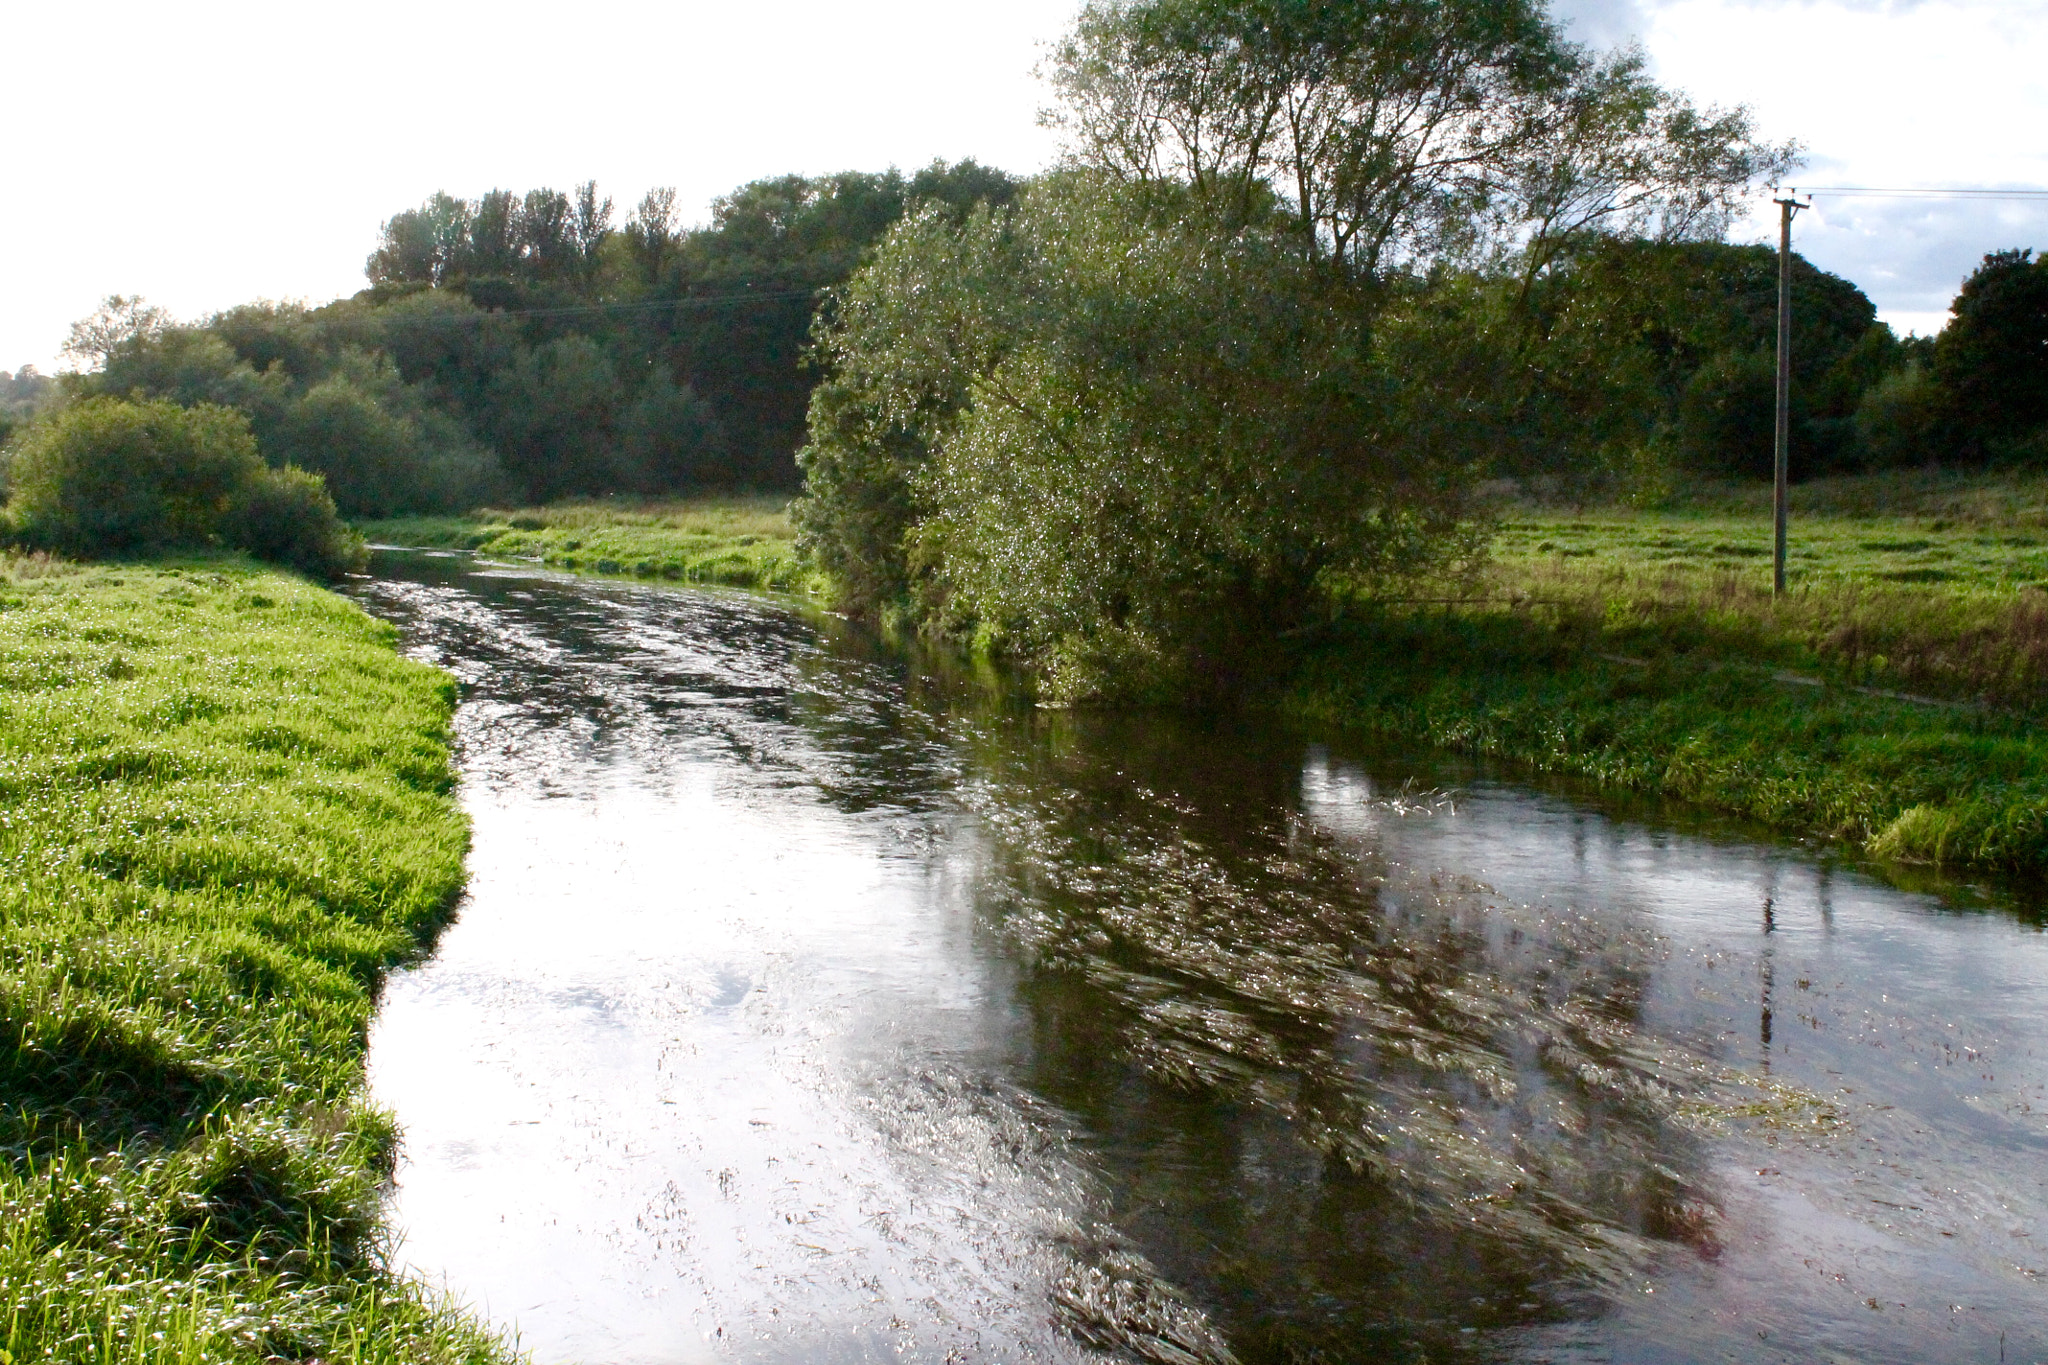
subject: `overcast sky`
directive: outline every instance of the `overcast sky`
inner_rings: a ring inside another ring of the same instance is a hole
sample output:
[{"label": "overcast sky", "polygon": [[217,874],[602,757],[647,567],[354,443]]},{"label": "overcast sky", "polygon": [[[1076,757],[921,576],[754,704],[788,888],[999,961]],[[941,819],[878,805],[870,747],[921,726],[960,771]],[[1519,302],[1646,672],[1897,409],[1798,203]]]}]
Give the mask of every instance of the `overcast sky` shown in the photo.
[{"label": "overcast sky", "polygon": [[[650,185],[673,184],[696,217],[714,196],[754,177],[973,157],[1020,173],[1039,169],[1055,151],[1034,116],[1045,95],[1031,74],[1042,44],[1064,29],[1076,0],[797,0],[760,4],[583,0],[583,4],[369,0],[348,4],[104,3],[88,6],[26,0],[0,11],[0,126],[8,130],[0,256],[0,367],[54,367],[67,326],[109,292],[139,293],[187,318],[256,298],[331,299],[357,290],[381,220],[443,188],[463,196],[596,179],[625,209]],[[1659,78],[1708,104],[1752,104],[1767,135],[1802,139],[1812,156],[1801,178],[1815,185],[2048,187],[2048,0],[1558,0],[1576,38],[1604,44],[1641,38]],[[1988,249],[2048,245],[2048,204],[1827,201],[1798,224],[1800,250],[1862,286],[1900,329],[1936,329],[1957,281]]]}]

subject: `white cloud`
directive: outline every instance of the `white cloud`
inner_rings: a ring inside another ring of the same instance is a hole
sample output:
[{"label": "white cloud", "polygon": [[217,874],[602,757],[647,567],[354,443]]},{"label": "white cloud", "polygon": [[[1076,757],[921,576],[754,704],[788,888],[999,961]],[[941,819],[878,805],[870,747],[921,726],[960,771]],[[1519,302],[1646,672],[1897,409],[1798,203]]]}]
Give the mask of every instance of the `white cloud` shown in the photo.
[{"label": "white cloud", "polygon": [[[2048,79],[2048,0],[1652,0],[1646,45],[1659,78],[1707,102],[1751,105],[1766,136],[1800,139],[1811,153],[1799,178],[1812,185],[2048,188]],[[1823,194],[1814,213],[1798,220],[1795,244],[1810,260],[1861,285],[1895,326],[1927,331],[1945,310],[1957,285],[1987,251],[2018,246],[2048,247],[2048,205],[1973,201],[1830,199]],[[1775,242],[1775,210],[1763,200],[1743,233]]]}]

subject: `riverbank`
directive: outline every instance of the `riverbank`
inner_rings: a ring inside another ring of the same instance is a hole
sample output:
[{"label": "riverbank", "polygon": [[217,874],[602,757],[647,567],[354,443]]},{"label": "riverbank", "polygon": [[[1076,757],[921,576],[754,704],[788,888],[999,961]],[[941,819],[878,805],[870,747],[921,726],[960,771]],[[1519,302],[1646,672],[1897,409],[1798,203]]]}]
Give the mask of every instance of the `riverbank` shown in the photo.
[{"label": "riverbank", "polygon": [[361,523],[358,528],[371,542],[408,547],[471,550],[491,556],[531,560],[571,572],[792,592],[811,590],[814,576],[798,561],[784,497],[754,496],[665,501],[586,501],[515,510],[484,509],[464,516],[413,517]]},{"label": "riverbank", "polygon": [[461,890],[468,828],[451,795],[452,679],[395,654],[393,629],[304,580],[232,560],[77,567],[38,558],[0,560],[0,1000],[0,1359],[114,1362],[249,1360],[494,1363],[512,1355],[488,1332],[383,1268],[379,1188],[395,1153],[394,1127],[364,1100],[365,1036],[383,972],[422,953]]},{"label": "riverbank", "polygon": [[2048,515],[2032,484],[1898,479],[1829,481],[1795,502],[1788,596],[1770,595],[1768,489],[1702,490],[1677,508],[1564,512],[1508,508],[1491,563],[1471,578],[1424,589],[1398,602],[1356,598],[1310,647],[1283,705],[1295,713],[1586,778],[1611,787],[1714,805],[1799,834],[1849,840],[1884,858],[2042,873],[2048,865]]}]

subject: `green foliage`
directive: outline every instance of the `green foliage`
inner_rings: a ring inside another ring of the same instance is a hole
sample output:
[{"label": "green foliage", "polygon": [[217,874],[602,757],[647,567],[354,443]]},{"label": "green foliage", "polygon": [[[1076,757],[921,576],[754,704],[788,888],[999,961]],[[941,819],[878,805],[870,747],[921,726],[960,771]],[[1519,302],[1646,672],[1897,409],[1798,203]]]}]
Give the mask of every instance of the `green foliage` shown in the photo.
[{"label": "green foliage", "polygon": [[491,435],[512,480],[537,500],[604,493],[624,486],[615,431],[621,384],[607,351],[589,337],[573,334],[518,353],[511,365],[494,377],[491,398]]},{"label": "green foliage", "polygon": [[469,435],[460,419],[438,409],[423,390],[407,386],[392,361],[360,343],[380,341],[373,327],[331,331],[305,309],[295,306],[250,305],[230,311],[200,327],[162,325],[116,342],[102,368],[78,385],[87,394],[160,397],[185,406],[209,404],[234,408],[247,416],[263,457],[274,466],[292,464],[324,474],[339,505],[353,516],[473,506],[501,491],[497,460]]},{"label": "green foliage", "polygon": [[1694,471],[1721,476],[1771,477],[1775,466],[1776,361],[1768,352],[1753,351],[1745,353],[1725,352],[1695,370],[1682,393],[1677,410],[1677,449],[1680,459]]},{"label": "green foliage", "polygon": [[264,470],[245,416],[211,404],[186,409],[164,399],[142,403],[94,398],[62,410],[26,433],[11,463],[9,511],[18,534],[33,545],[78,556],[134,553],[169,545],[202,546],[213,541],[238,494]]},{"label": "green foliage", "polygon": [[1601,57],[1567,43],[1534,0],[1368,0],[1364,3],[1291,3],[1286,0],[1102,0],[1084,6],[1072,34],[1054,53],[1052,76],[1064,100],[1054,117],[1079,160],[1126,182],[1187,185],[1201,211],[1227,233],[1276,214],[1304,249],[1340,272],[1362,279],[1444,263],[1486,264],[1520,254],[1534,271],[1583,238],[1620,233],[1682,238],[1719,236],[1748,186],[1789,166],[1797,149],[1756,143],[1746,111],[1701,111],[1646,79],[1642,54],[1632,49]]},{"label": "green foliage", "polygon": [[725,427],[713,408],[687,385],[678,385],[664,369],[654,369],[618,421],[618,452],[629,474],[632,491],[653,494],[686,492],[732,484],[729,444]]},{"label": "green foliage", "polygon": [[16,373],[0,370],[0,446],[4,446],[12,430],[23,423],[57,396],[57,383],[53,378],[40,374],[33,365],[23,365]]},{"label": "green foliage", "polygon": [[1865,391],[1854,415],[1856,438],[1864,462],[1871,468],[1895,468],[1938,461],[1943,452],[1948,413],[1946,396],[1929,367],[1914,362],[1888,375]]},{"label": "green foliage", "polygon": [[819,348],[831,374],[812,399],[799,542],[861,612],[901,612],[1020,651],[1053,699],[1229,694],[1279,662],[1269,642],[1316,617],[1328,579],[1409,577],[1461,556],[1477,539],[1469,491],[1488,472],[1613,476],[1655,435],[1657,366],[1619,317],[1622,305],[1573,311],[1573,271],[1609,234],[1653,232],[1674,243],[1719,232],[1753,180],[1788,164],[1794,150],[1756,143],[1746,114],[1703,113],[1647,80],[1639,53],[1599,58],[1566,43],[1534,3],[1275,4],[1262,0],[1108,0],[1087,6],[1053,61],[1072,166],[1029,187],[1009,212],[908,218],[841,294]]},{"label": "green foliage", "polygon": [[450,679],[395,655],[391,628],[297,579],[229,564],[91,570],[32,560],[0,560],[0,670],[11,704],[0,724],[0,1154],[0,1346],[13,1360],[491,1362],[511,1353],[379,1261],[379,1189],[394,1153],[391,1123],[366,1104],[362,1049],[379,978],[441,924],[461,885],[466,828],[449,794]]},{"label": "green foliage", "polygon": [[[1315,585],[1326,571],[1410,573],[1449,552],[1474,466],[1462,437],[1463,400],[1483,390],[1484,371],[1459,354],[1390,398],[1388,375],[1431,349],[1400,346],[1415,328],[1388,328],[1389,359],[1375,358],[1356,309],[1333,305],[1331,278],[1280,239],[1248,232],[1223,242],[1111,183],[1077,174],[1035,185],[1012,214],[977,213],[961,225],[929,212],[900,227],[840,301],[838,328],[824,340],[836,374],[814,409],[815,444],[804,455],[810,490],[796,512],[806,543],[828,568],[858,567],[850,586],[910,586],[932,624],[970,621],[1036,660],[1052,697],[1230,692],[1271,661],[1254,643],[1315,609]],[[891,604],[872,598],[852,605],[873,613]],[[868,539],[898,527],[894,543]]]},{"label": "green foliage", "polygon": [[245,415],[231,408],[204,404],[186,409],[164,399],[142,402],[92,397],[57,411],[28,431],[11,461],[8,515],[15,535],[28,544],[84,558],[138,554],[173,547],[233,546],[316,575],[332,576],[361,567],[363,547],[341,523],[321,477],[292,467],[274,470],[262,463]]},{"label": "green foliage", "polygon": [[1934,372],[1948,396],[1957,436],[1970,454],[1989,454],[1997,444],[2048,428],[2048,257],[2035,259],[2030,250],[1991,252],[1963,284],[1952,306],[1952,319],[1935,341]]},{"label": "green foliage", "polygon": [[[932,202],[959,218],[978,201],[1005,202],[1016,187],[1009,177],[969,161],[920,171],[779,177],[750,183],[713,203],[711,223],[693,232],[678,228],[673,190],[650,191],[617,234],[609,230],[609,205],[587,184],[573,198],[542,190],[521,197],[499,190],[470,202],[443,195],[389,220],[369,270],[374,286],[335,327],[352,331],[358,345],[383,345],[407,383],[421,385],[501,455],[520,495],[537,500],[614,493],[671,494],[702,488],[789,488],[815,374],[803,360],[822,291],[845,280],[880,236],[914,204]],[[418,501],[391,510],[433,510]]]},{"label": "green foliage", "polygon": [[224,521],[223,530],[227,542],[262,558],[317,577],[331,578],[367,567],[367,554],[362,538],[342,523],[322,476],[288,465],[278,469],[265,469],[240,490]]},{"label": "green foliage", "polygon": [[[1560,395],[1559,420],[1595,424],[1609,439],[1657,453],[1695,475],[1769,477],[1773,461],[1777,259],[1770,248],[1717,243],[1608,240],[1560,258],[1529,284],[1531,360]],[[1793,263],[1793,443],[1797,478],[1859,467],[1867,458],[1857,444],[1853,416],[1865,390],[1905,362],[1903,350],[1861,289],[1794,256]]]}]

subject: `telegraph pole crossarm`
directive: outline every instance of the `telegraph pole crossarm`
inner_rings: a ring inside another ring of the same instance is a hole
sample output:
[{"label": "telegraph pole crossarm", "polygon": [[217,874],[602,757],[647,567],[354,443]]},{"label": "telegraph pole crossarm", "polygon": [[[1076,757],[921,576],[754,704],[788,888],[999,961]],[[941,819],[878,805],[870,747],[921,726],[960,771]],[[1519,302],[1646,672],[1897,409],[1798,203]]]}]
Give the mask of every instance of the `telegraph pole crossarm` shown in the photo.
[{"label": "telegraph pole crossarm", "polygon": [[1781,210],[1774,455],[1774,595],[1783,596],[1786,591],[1787,525],[1790,413],[1789,399],[1791,375],[1791,221],[1798,210],[1811,206],[1811,201],[1801,202],[1794,188],[1787,197],[1773,199]]}]

